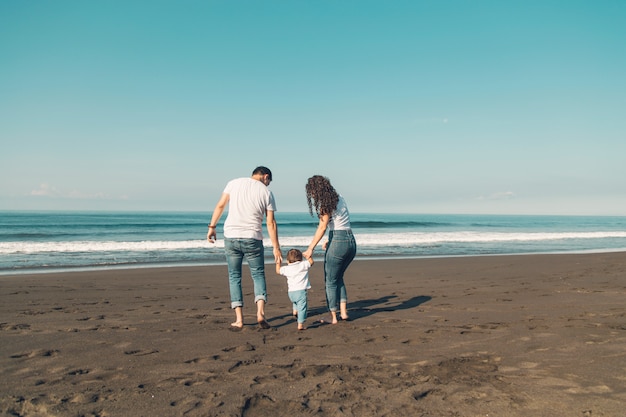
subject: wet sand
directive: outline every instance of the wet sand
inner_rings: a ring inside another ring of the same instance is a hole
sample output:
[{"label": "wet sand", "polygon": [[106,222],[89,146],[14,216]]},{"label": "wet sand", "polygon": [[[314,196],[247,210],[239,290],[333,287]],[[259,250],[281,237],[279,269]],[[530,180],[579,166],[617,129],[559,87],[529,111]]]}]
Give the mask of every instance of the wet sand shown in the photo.
[{"label": "wet sand", "polygon": [[626,253],[535,255],[397,260],[356,260],[347,272],[350,320],[333,325],[318,322],[326,317],[322,262],[317,262],[311,271],[308,330],[297,332],[287,293],[286,280],[267,267],[268,295],[267,318],[272,328],[264,331],[256,325],[251,279],[244,275],[245,327],[237,333],[229,329],[235,315],[230,307],[225,266],[117,270],[29,275],[0,276],[0,415],[15,416],[448,416],[624,416],[626,400]]}]

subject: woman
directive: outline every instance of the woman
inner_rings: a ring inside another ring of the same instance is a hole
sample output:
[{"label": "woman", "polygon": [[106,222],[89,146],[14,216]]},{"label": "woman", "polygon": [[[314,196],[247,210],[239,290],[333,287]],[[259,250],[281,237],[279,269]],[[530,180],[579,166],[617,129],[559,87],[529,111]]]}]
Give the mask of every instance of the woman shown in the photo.
[{"label": "woman", "polygon": [[356,243],[351,229],[349,212],[345,200],[336,191],[331,184],[329,179],[323,176],[316,175],[308,179],[306,186],[306,192],[309,211],[313,217],[313,207],[319,219],[319,224],[312,240],[307,250],[302,255],[307,258],[311,257],[316,246],[324,236],[327,228],[330,228],[328,240],[323,246],[326,251],[324,261],[324,269],[327,304],[332,316],[332,324],[338,323],[337,312],[339,308],[342,320],[348,320],[347,303],[347,294],[344,279],[344,273],[356,255]]}]

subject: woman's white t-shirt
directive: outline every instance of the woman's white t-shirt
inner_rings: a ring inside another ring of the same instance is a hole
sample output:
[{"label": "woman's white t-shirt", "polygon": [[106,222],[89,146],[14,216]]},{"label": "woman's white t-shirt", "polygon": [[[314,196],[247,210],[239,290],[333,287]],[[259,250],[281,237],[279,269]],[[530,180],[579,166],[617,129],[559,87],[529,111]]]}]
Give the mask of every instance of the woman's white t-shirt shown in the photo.
[{"label": "woman's white t-shirt", "polygon": [[351,230],[350,217],[347,205],[343,197],[340,194],[337,206],[330,219],[329,226],[329,230]]}]

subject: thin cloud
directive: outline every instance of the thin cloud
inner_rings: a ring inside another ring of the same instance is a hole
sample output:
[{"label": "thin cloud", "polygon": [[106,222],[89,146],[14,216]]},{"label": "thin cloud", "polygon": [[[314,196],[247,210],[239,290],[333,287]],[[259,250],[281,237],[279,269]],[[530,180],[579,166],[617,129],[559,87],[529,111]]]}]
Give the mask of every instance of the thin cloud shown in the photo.
[{"label": "thin cloud", "polygon": [[42,183],[37,189],[32,190],[29,194],[30,196],[43,197],[58,198],[78,200],[128,200],[128,196],[124,195],[123,196],[113,197],[101,192],[88,193],[76,190],[66,191],[58,190],[56,187],[46,183]]},{"label": "thin cloud", "polygon": [[475,199],[482,201],[489,200],[487,201],[498,200],[507,200],[514,199],[516,196],[514,192],[510,191],[506,191],[502,192],[498,192],[485,196],[480,196]]},{"label": "thin cloud", "polygon": [[58,197],[61,196],[59,192],[54,186],[50,186],[50,185],[46,183],[41,183],[43,184],[40,184],[39,188],[32,190],[28,195],[35,196]]}]

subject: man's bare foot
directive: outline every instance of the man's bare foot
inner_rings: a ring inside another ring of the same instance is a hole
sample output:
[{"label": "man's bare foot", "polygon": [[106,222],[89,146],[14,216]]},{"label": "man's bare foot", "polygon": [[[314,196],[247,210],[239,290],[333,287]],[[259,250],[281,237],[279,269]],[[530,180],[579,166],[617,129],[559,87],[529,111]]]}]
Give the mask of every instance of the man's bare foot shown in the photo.
[{"label": "man's bare foot", "polygon": [[298,331],[302,331],[307,329],[307,327],[306,327],[302,324],[303,325],[299,324],[298,327]]},{"label": "man's bare foot", "polygon": [[263,318],[264,319],[259,319],[258,322],[259,327],[263,329],[270,329],[271,327],[269,323]]},{"label": "man's bare foot", "polygon": [[231,328],[231,330],[241,330],[243,327],[243,322],[239,322],[237,321],[230,324]]}]

